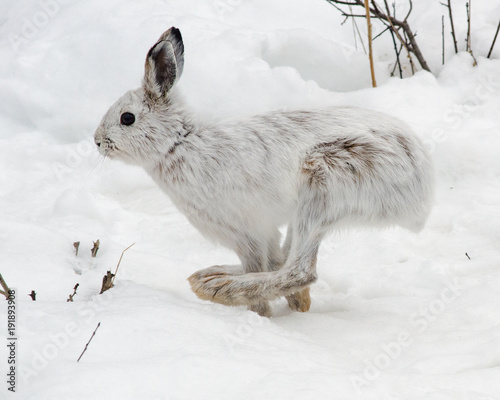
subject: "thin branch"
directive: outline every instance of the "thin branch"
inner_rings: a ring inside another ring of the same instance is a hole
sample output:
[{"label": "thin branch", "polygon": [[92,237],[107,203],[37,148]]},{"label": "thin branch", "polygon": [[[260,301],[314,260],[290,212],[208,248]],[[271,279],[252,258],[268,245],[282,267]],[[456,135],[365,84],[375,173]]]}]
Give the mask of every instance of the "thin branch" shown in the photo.
[{"label": "thin branch", "polygon": [[406,32],[403,28],[403,35],[406,37],[404,38],[400,35],[399,30],[393,24],[391,20],[389,18],[388,22],[392,28],[391,31],[392,32],[396,35],[398,39],[407,52],[407,57],[408,57],[411,68],[413,74],[415,73],[415,69],[413,60],[411,56],[411,54],[412,50],[408,44],[408,40],[407,37]]},{"label": "thin branch", "polygon": [[391,27],[386,25],[386,28],[375,36],[372,40],[374,41],[384,33],[389,30],[390,31],[392,32]]},{"label": "thin branch", "polygon": [[376,0],[371,0],[372,5],[375,10],[379,13],[380,13],[380,9],[379,11],[378,6],[376,2],[374,1]]},{"label": "thin branch", "polygon": [[415,70],[416,70],[413,60],[411,56],[411,51],[407,46],[407,42],[408,40],[406,31],[403,31],[403,34],[405,38],[404,40],[406,51],[407,49],[407,54],[409,61],[412,73],[413,74],[415,74]]},{"label": "thin branch", "polygon": [[458,51],[458,47],[455,32],[453,17],[452,13],[451,0],[447,0],[447,4],[441,3],[443,5],[447,7],[449,12],[449,16],[451,28],[451,35],[452,35],[455,52],[457,55]]},{"label": "thin branch", "polygon": [[[396,67],[400,67],[399,68],[400,77],[402,78],[402,69],[401,64],[399,60],[399,55],[400,55],[404,45],[400,44],[399,51],[395,50],[396,52],[397,60],[395,64],[391,73],[391,76],[394,76],[394,73],[396,69]],[[395,46],[396,44],[395,39],[394,42]]]},{"label": "thin branch", "polygon": [[494,36],[494,38],[489,51],[487,57],[488,58],[490,58],[491,55],[497,38],[498,34],[500,30],[500,19],[499,21],[496,32]]},{"label": "thin branch", "polygon": [[100,324],[100,322],[99,322],[92,335],[78,359],[77,362],[79,362],[83,355],[86,351],[91,341],[95,335],[98,328],[99,328]]},{"label": "thin branch", "polygon": [[[393,70],[391,74],[393,77],[396,66],[398,67],[399,73],[401,80],[403,76],[401,64],[399,56],[402,48],[402,44],[399,51],[397,50],[397,46],[393,30],[391,29],[390,31],[396,55],[396,62]],[[387,0],[383,0],[386,8],[387,14],[390,14],[389,6]],[[395,5],[393,2],[393,15],[395,15]]]},{"label": "thin branch", "polygon": [[467,50],[470,54],[473,59],[473,66],[477,66],[477,61],[474,55],[472,50],[471,35],[470,24],[471,26],[471,1],[473,0],[469,0],[469,2],[466,2],[467,18],[467,23],[468,27],[467,32]]},{"label": "thin branch", "polygon": [[467,26],[466,45],[466,51],[469,52],[470,52],[471,47],[470,38],[470,11],[469,2],[466,2],[466,6],[467,22]]},{"label": "thin branch", "polygon": [[[338,4],[353,6],[354,5],[358,5],[362,4],[360,0],[354,0],[354,2],[351,2],[339,0],[334,0],[335,3]],[[333,2],[330,0],[326,0],[331,3]]]},{"label": "thin branch", "polygon": [[405,21],[406,22],[413,9],[413,5],[412,0],[409,0],[409,4],[410,6],[406,16],[405,17],[403,21]]},{"label": "thin branch", "polygon": [[345,15],[345,12],[339,7],[334,3],[332,1],[328,0],[327,1],[327,3],[334,7],[335,8],[343,14],[341,15]]}]

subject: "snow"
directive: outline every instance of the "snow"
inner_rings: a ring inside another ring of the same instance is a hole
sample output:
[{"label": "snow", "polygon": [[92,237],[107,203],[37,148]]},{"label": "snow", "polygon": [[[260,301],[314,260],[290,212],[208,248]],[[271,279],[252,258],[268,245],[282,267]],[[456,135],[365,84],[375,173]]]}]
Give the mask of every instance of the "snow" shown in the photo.
[{"label": "snow", "polygon": [[[11,396],[3,382],[0,398],[39,399],[448,399],[492,400],[500,398],[500,156],[500,43],[489,60],[485,58],[500,15],[500,6],[493,0],[474,2],[472,40],[478,64],[475,68],[468,53],[454,54],[450,36],[446,35],[447,63],[441,66],[441,17],[447,10],[433,0],[415,2],[410,22],[434,75],[421,71],[402,80],[389,76],[393,54],[391,39],[382,37],[375,42],[378,89],[370,88],[368,63],[359,43],[356,51],[350,20],[342,27],[340,14],[324,1],[274,0],[175,1],[171,0],[123,1],[26,0],[5,4],[0,23],[0,205],[0,273],[17,292],[18,341],[16,394]],[[425,229],[418,236],[400,229],[347,231],[334,234],[323,242],[318,259],[319,281],[311,287],[313,306],[306,314],[290,312],[283,299],[273,303],[273,318],[265,319],[242,308],[229,308],[196,299],[185,278],[195,271],[211,265],[238,263],[236,255],[203,239],[142,170],[98,157],[92,137],[102,115],[120,94],[140,84],[145,53],[161,33],[173,24],[182,30],[186,49],[186,65],[180,85],[188,104],[200,114],[222,117],[289,107],[311,107],[322,104],[355,105],[393,114],[409,123],[433,152],[437,178],[435,207]],[[124,255],[113,289],[99,296],[102,275],[115,268],[122,250],[135,243]],[[455,4],[455,22],[461,50],[466,30],[465,5]],[[5,379],[8,366],[6,345],[0,344],[0,372]],[[80,362],[76,361],[99,321],[101,325]],[[80,284],[74,303],[65,302],[76,283]],[[97,238],[102,245],[95,259],[89,250]],[[1,307],[2,338],[6,328],[6,306]],[[404,15],[407,2],[399,1],[397,15]],[[74,241],[82,241],[78,258],[74,253]],[[26,295],[35,289],[37,302]]]}]

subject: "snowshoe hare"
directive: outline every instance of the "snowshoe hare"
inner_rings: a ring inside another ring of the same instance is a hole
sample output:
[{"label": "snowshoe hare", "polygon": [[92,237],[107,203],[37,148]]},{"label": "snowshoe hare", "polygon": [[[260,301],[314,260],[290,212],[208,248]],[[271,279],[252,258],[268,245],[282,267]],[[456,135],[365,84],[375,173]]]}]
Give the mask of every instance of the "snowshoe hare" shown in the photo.
[{"label": "snowshoe hare", "polygon": [[[433,181],[431,160],[422,143],[405,123],[381,113],[349,107],[340,107],[295,111],[275,111],[264,114],[212,123],[200,123],[183,105],[174,87],[183,70],[184,48],[180,31],[172,26],[147,53],[142,87],[128,92],[115,103],[104,116],[95,134],[95,142],[101,154],[107,157],[142,166],[192,224],[206,237],[234,250],[241,261],[241,266],[217,265],[194,273],[189,279],[192,289],[199,298],[230,306],[244,305],[262,315],[270,315],[269,301],[285,295],[292,310],[308,311],[310,306],[309,286],[317,279],[316,260],[321,240],[332,230],[355,225],[381,226],[398,225],[416,231],[422,228],[430,210]],[[288,225],[286,238],[281,246],[279,227]]]}]

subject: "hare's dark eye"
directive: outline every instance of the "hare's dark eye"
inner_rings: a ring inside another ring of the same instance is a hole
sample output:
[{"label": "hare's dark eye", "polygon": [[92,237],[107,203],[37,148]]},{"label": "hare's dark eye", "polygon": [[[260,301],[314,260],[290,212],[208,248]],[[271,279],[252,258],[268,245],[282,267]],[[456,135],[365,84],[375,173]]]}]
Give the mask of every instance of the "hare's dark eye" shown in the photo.
[{"label": "hare's dark eye", "polygon": [[135,121],[135,115],[129,112],[126,112],[121,115],[120,120],[121,124],[124,125],[128,126],[133,124]]}]

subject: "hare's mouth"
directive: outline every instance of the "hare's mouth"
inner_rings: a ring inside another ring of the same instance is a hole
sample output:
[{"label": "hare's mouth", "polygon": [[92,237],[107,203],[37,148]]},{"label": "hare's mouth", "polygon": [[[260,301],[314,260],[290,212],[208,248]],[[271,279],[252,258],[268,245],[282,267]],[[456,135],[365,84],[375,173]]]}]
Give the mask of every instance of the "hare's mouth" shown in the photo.
[{"label": "hare's mouth", "polygon": [[108,138],[104,138],[101,140],[95,140],[95,144],[97,145],[99,153],[106,157],[112,157],[112,154],[116,152],[118,150],[115,143],[110,139]]}]

